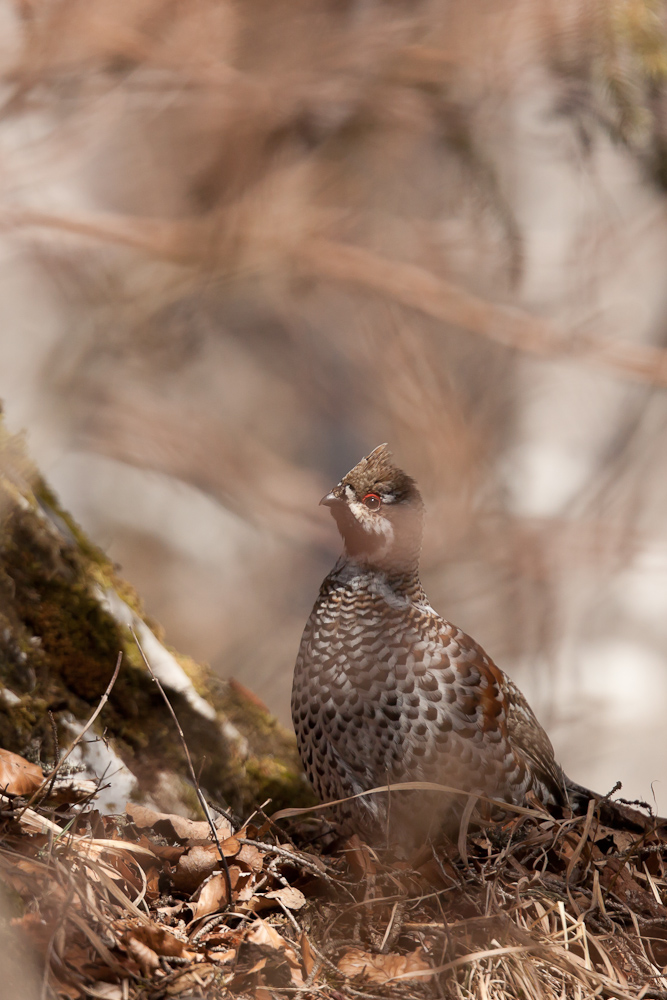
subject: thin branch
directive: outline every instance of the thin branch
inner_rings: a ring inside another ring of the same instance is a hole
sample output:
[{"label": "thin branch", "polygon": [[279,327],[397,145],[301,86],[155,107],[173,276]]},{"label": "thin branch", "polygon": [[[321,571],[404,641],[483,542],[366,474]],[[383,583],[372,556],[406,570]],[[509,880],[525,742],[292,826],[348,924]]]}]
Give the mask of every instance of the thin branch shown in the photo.
[{"label": "thin branch", "polygon": [[0,215],[0,229],[44,228],[134,249],[156,258],[183,265],[198,264],[201,260],[202,223],[195,220],[175,221],[97,213],[64,216],[29,209],[6,211]]},{"label": "thin branch", "polygon": [[297,851],[295,852],[287,850],[278,846],[243,837],[236,837],[239,843],[253,846],[269,854],[273,854],[287,859],[295,866],[308,871],[315,875],[335,884],[336,886],[340,887],[341,883],[339,879],[333,879],[327,871],[305,857],[302,852]]},{"label": "thin branch", "polygon": [[184,751],[192,779],[200,804],[210,828],[222,865],[225,878],[227,897],[225,908],[231,906],[232,900],[232,889],[229,868],[217,834],[217,830],[214,823],[206,800],[201,790],[183,731],[175,712],[158,678],[155,674],[144,652],[133,626],[129,624],[129,629],[131,633],[150,676],[157,686],[160,693],[177,728]]},{"label": "thin branch", "polygon": [[61,757],[51,773],[34,792],[21,814],[34,803],[36,799],[46,797],[51,791],[57,775],[66,761],[73,751],[81,742],[84,736],[94,723],[106,704],[117,679],[123,658],[123,652],[119,651],[114,671],[106,690],[96,708],[65,754]]}]

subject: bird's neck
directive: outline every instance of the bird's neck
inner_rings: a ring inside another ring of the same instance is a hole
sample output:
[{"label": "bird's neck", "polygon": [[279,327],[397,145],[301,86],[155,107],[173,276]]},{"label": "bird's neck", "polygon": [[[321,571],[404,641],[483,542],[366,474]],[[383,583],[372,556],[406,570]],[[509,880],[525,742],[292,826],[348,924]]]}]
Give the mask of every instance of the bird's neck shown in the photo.
[{"label": "bird's neck", "polygon": [[371,581],[380,577],[383,584],[399,597],[408,598],[412,603],[425,598],[419,575],[419,553],[413,554],[411,558],[397,563],[395,559],[365,558],[357,552],[353,556],[345,550],[334,571],[339,576],[350,578],[367,577]]}]

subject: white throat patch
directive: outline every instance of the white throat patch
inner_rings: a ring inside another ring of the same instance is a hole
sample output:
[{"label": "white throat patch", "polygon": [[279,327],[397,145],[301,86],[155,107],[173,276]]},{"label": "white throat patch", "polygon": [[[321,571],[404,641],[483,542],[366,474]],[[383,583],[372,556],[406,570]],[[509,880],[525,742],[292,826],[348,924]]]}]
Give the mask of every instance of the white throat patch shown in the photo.
[{"label": "white throat patch", "polygon": [[384,549],[385,552],[389,550],[393,544],[394,540],[394,529],[392,523],[379,512],[372,512],[361,502],[354,500],[349,500],[349,509],[365,531],[373,534],[382,536],[385,542]]}]

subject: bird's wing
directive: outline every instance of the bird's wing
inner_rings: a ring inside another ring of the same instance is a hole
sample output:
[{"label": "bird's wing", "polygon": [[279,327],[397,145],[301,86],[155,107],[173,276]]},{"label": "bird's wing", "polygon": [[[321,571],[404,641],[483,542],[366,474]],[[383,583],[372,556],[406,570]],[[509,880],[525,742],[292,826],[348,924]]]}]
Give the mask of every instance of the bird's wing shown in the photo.
[{"label": "bird's wing", "polygon": [[543,782],[552,794],[557,804],[564,805],[568,801],[564,773],[556,761],[552,744],[520,690],[508,676],[503,673],[503,688],[508,707],[507,716],[507,725],[511,742],[530,761],[537,778]]},{"label": "bird's wing", "polygon": [[[541,798],[552,797],[556,804],[566,804],[568,800],[563,772],[555,759],[552,744],[521,692],[511,679],[499,669],[481,647],[470,637],[455,626],[437,616],[437,630],[443,653],[439,669],[445,674],[455,671],[457,699],[450,707],[452,714],[465,717],[468,724],[474,720],[477,727],[499,729],[503,741],[507,740],[516,757],[521,760],[535,780],[547,792]],[[431,669],[436,665],[432,660]]]}]

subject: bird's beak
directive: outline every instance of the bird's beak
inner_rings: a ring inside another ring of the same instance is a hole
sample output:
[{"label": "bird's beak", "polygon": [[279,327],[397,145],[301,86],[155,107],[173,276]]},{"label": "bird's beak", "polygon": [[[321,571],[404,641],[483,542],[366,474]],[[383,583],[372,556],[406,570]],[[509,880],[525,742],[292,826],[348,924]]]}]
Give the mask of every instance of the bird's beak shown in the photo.
[{"label": "bird's beak", "polygon": [[334,492],[336,491],[332,491],[327,494],[320,500],[319,505],[322,505],[331,507],[337,504],[343,503],[342,499]]}]

